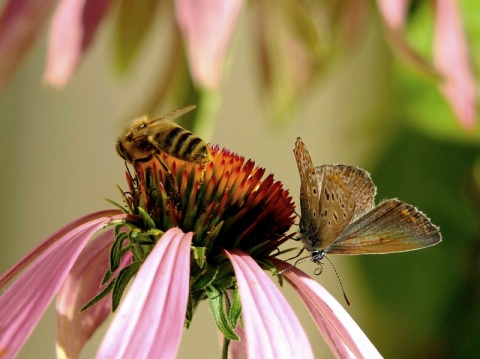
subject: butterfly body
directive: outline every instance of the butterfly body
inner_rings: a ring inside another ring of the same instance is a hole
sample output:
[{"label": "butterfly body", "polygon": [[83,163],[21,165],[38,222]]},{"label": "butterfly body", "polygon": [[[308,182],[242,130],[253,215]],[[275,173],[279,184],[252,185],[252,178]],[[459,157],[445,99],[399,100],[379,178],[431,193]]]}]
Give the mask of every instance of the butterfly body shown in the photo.
[{"label": "butterfly body", "polygon": [[300,197],[301,218],[300,223],[301,238],[306,249],[312,252],[312,261],[319,262],[327,253],[336,254],[375,254],[408,251],[430,246],[442,241],[439,229],[421,212],[414,207],[396,199],[386,200],[375,206],[376,187],[367,172],[359,168],[345,165],[327,165],[315,167],[301,138],[297,138],[294,151],[301,180]]}]

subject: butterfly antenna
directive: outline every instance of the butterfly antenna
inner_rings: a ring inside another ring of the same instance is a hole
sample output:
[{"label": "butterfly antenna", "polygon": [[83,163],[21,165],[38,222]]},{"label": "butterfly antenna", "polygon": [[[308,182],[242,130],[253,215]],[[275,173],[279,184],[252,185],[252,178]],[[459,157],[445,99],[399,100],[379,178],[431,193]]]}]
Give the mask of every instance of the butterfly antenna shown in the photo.
[{"label": "butterfly antenna", "polygon": [[[298,259],[294,264],[281,271],[277,272],[276,275],[277,275],[281,274],[290,269],[297,266],[297,265],[311,260],[311,255],[308,255],[308,256]],[[292,258],[288,259],[289,260],[297,257],[303,252],[303,248],[298,255]]]},{"label": "butterfly antenna", "polygon": [[340,277],[335,267],[332,262],[328,257],[323,257],[326,259],[327,259],[333,268],[335,272],[341,287],[344,297],[345,300],[348,306],[350,306],[350,301],[349,301],[344,289],[344,287]]}]

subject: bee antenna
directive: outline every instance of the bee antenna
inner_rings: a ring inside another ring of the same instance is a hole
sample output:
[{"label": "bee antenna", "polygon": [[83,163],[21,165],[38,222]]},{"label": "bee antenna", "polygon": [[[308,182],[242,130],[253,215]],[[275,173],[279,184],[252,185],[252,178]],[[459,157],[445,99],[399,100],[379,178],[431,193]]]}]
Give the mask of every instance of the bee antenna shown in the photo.
[{"label": "bee antenna", "polygon": [[344,289],[344,287],[340,277],[335,267],[332,262],[329,258],[325,256],[324,258],[327,259],[333,268],[335,272],[342,290],[344,297],[345,300],[348,306],[350,306],[350,301],[349,301]]}]

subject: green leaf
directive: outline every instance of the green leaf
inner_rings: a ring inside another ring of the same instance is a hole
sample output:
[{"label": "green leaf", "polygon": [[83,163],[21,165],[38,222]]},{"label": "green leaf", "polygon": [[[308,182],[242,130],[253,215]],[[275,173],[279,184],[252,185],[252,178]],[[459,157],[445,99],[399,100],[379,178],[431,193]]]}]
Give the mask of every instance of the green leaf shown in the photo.
[{"label": "green leaf", "polygon": [[218,328],[222,333],[225,337],[231,340],[238,340],[240,339],[236,333],[230,322],[228,313],[226,313],[224,303],[224,293],[213,286],[208,286],[207,290],[209,302],[209,307],[211,311]]},{"label": "green leaf", "polygon": [[135,262],[124,268],[120,272],[116,279],[112,295],[112,311],[114,312],[117,308],[119,304],[125,289],[131,279],[138,271],[141,265],[141,262]]},{"label": "green leaf", "polygon": [[148,31],[152,24],[157,8],[158,0],[152,0],[132,1],[126,0],[120,0],[119,9],[115,21],[115,57],[117,69],[121,72],[125,72],[129,70]]}]

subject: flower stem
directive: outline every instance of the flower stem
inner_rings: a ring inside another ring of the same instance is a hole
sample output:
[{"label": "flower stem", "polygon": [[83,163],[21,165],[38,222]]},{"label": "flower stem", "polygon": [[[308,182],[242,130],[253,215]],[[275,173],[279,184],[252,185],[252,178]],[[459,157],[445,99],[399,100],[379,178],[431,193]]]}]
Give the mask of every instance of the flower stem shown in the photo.
[{"label": "flower stem", "polygon": [[230,339],[229,339],[225,336],[224,336],[222,352],[222,359],[228,359],[228,348],[230,343]]}]

